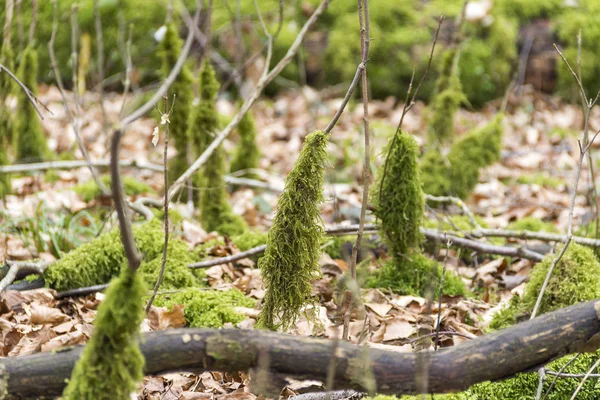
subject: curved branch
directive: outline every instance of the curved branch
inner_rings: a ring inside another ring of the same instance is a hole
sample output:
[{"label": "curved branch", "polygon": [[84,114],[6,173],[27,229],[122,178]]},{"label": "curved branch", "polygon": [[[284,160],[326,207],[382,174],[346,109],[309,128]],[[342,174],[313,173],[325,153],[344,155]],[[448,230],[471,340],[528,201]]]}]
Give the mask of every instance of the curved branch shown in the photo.
[{"label": "curved branch", "polygon": [[[426,366],[430,392],[437,393],[461,391],[479,382],[504,379],[518,373],[534,369],[556,358],[570,353],[595,351],[600,345],[598,338],[600,331],[600,300],[595,300],[559,310],[494,333],[468,341],[458,346],[429,353]],[[151,375],[178,370],[246,371],[260,368],[259,355],[268,356],[270,373],[302,379],[323,380],[330,365],[332,340],[289,336],[265,331],[228,329],[221,330],[184,328],[150,333],[143,336],[140,346],[146,360],[144,373]],[[360,346],[340,341],[335,356],[335,377],[332,390],[353,389],[364,391],[374,383],[377,393],[400,394],[417,394],[417,353],[404,353]],[[59,395],[82,349],[80,346],[65,350],[4,359],[0,360],[0,384],[5,384],[9,399]],[[374,382],[365,380],[364,369],[372,368]]]}]

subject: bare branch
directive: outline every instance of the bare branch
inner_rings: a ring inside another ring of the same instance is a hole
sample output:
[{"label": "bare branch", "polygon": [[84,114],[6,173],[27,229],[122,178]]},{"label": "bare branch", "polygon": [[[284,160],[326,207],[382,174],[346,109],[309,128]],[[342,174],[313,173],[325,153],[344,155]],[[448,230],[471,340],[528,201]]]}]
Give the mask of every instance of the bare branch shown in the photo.
[{"label": "bare branch", "polygon": [[99,102],[101,110],[102,115],[103,125],[105,128],[107,125],[107,117],[106,110],[104,106],[104,57],[103,34],[101,16],[98,6],[99,0],[94,0],[93,2],[95,22],[96,37],[97,43],[97,49],[98,77],[99,81],[98,86]]},{"label": "bare branch", "polygon": [[42,262],[37,263],[35,262],[24,262],[6,261],[6,263],[9,267],[9,270],[0,282],[0,294],[6,289],[6,287],[13,283],[16,278],[20,270],[26,269],[33,273],[42,274],[47,266],[49,264]]},{"label": "bare branch", "polygon": [[32,91],[23,84],[11,71],[2,64],[0,64],[0,71],[3,71],[7,73],[11,79],[13,79],[21,88],[25,93],[33,106],[36,110],[41,120],[45,119],[44,118],[38,106],[38,104],[42,105],[47,111],[49,111],[45,105],[34,95]]},{"label": "bare branch", "polygon": [[319,17],[325,10],[331,0],[323,0],[305,24],[284,57],[280,60],[272,70],[268,72],[268,67],[270,62],[272,51],[272,40],[269,40],[270,45],[267,54],[266,66],[264,71],[253,91],[244,103],[239,111],[225,128],[218,134],[214,140],[200,156],[173,184],[169,192],[169,200],[171,201],[189,178],[202,166],[225,139],[239,124],[242,119],[260,95],[265,86],[271,82],[291,61],[298,50],[306,34]]}]

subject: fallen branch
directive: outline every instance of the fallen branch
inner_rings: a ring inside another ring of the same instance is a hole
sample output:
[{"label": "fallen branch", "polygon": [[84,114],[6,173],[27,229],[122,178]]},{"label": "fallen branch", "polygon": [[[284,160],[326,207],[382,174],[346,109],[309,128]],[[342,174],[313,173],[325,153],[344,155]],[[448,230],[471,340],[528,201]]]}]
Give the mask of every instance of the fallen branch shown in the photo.
[{"label": "fallen branch", "polygon": [[16,279],[20,272],[28,274],[43,274],[47,264],[43,262],[38,263],[34,262],[24,262],[6,261],[6,264],[10,267],[0,282],[0,293],[2,293],[6,287],[12,283]]},{"label": "fallen branch", "polygon": [[[595,351],[600,344],[597,338],[600,331],[600,300],[595,300],[555,311],[503,330],[471,340],[455,347],[428,354],[426,367],[430,392],[435,393],[462,391],[479,382],[507,378],[517,373],[532,370],[556,358],[570,353]],[[330,365],[331,340],[299,337],[257,330],[219,330],[186,328],[148,333],[143,336],[140,346],[146,359],[145,374],[153,375],[171,371],[210,370],[231,372],[254,370],[259,364],[259,354],[268,356],[270,373],[302,379],[323,380]],[[415,394],[417,378],[416,361],[418,353],[403,353],[363,347],[339,341],[335,362],[334,390],[347,389],[366,391],[368,386],[374,384],[378,393],[399,394]],[[79,347],[0,360],[0,385],[6,389],[8,399],[59,396],[75,362],[80,356],[83,347]],[[373,369],[373,381],[365,379],[364,368]]]}]

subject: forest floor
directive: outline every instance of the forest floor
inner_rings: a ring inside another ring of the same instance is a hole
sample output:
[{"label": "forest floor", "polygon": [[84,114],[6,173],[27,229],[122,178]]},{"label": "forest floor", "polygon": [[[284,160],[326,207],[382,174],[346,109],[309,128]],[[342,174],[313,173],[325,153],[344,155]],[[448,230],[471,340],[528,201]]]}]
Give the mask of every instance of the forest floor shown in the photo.
[{"label": "forest floor", "polygon": [[[511,97],[505,122],[504,147],[501,161],[483,171],[478,185],[466,204],[482,223],[491,228],[505,228],[511,223],[529,217],[548,222],[544,229],[565,233],[575,170],[579,156],[578,141],[584,120],[581,108],[524,88],[520,96]],[[87,201],[73,190],[75,186],[92,180],[89,170],[84,168],[20,174],[12,178],[14,195],[8,196],[0,221],[0,261],[38,259],[54,261],[51,239],[53,229],[63,229],[75,244],[91,240],[96,234],[68,233],[69,227],[60,228],[63,221],[83,212],[85,224],[99,230],[105,221],[96,218],[110,210],[110,199],[95,198]],[[266,232],[272,221],[278,195],[308,132],[325,127],[342,98],[327,98],[310,88],[290,91],[269,100],[261,100],[252,110],[258,129],[258,145],[262,152],[259,177],[270,188],[238,187],[231,195],[232,207],[255,229]],[[63,346],[87,343],[96,311],[104,296],[100,293],[57,300],[52,289],[21,291],[8,290],[0,297],[0,356],[8,357],[55,350]],[[482,334],[492,315],[516,293],[521,293],[534,262],[477,254],[452,248],[447,251],[443,245],[436,257],[462,278],[472,292],[469,296],[444,296],[441,305],[441,332],[456,332],[462,335],[441,334],[440,346],[452,346]],[[363,290],[364,311],[355,313],[350,324],[350,340],[400,351],[411,351],[416,344],[413,339],[433,332],[439,310],[437,300],[396,294],[384,289]],[[362,190],[362,107],[351,104],[332,133],[326,177],[326,200],[321,207],[325,225],[358,223]],[[212,372],[192,371],[146,377],[138,389],[138,399],[253,398],[247,374],[232,375]],[[323,278],[314,284],[314,292],[321,300],[317,324],[302,318],[289,333],[308,336],[341,337],[334,282],[347,270],[347,259],[333,259],[324,253],[321,261]],[[216,289],[236,287],[257,303],[257,307],[237,310],[248,317],[236,327],[252,330],[264,292],[261,277],[252,260],[245,259],[238,262],[214,266],[206,270],[209,285]],[[108,160],[107,127],[118,120],[123,96],[107,93],[104,102],[107,120],[104,124],[96,92],[84,95],[80,129],[92,160]],[[51,110],[43,122],[52,152],[59,155],[71,151],[82,160],[59,93],[55,87],[41,88],[40,100]],[[162,140],[156,148],[151,143],[156,120],[148,117],[131,124],[123,140],[121,159],[136,162],[137,166],[162,164]],[[403,105],[392,98],[370,103],[373,172],[382,164],[381,151],[399,120]],[[574,212],[574,232],[594,219],[591,201],[594,186],[587,167],[582,172]],[[194,247],[215,238],[215,233],[206,233],[194,219],[194,212],[182,203],[175,207],[186,219],[174,234]],[[184,326],[183,309],[153,308],[142,325],[143,332]],[[458,136],[491,120],[501,101],[480,110],[460,110],[455,120]],[[123,173],[149,185],[152,190],[144,195],[161,199],[163,178],[160,170],[125,166]],[[417,103],[404,120],[404,130],[414,135],[420,145],[426,140],[425,104]],[[364,239],[371,250],[363,257],[376,269],[381,253],[376,235],[368,234]],[[291,382],[281,395],[300,393],[314,388],[315,382]],[[218,109],[226,119],[235,113],[235,103],[220,99]],[[207,252],[216,257],[239,252],[235,246],[216,246]],[[443,209],[428,209],[429,218],[444,218],[460,210],[450,207]],[[590,119],[592,133],[600,128],[600,109],[595,109]],[[596,152],[600,142],[591,147],[593,167],[598,168]],[[234,150],[235,135],[223,145],[230,154]],[[106,223],[105,231],[115,225],[114,214]],[[29,224],[31,230],[14,229]],[[32,230],[41,232],[37,241]]]}]

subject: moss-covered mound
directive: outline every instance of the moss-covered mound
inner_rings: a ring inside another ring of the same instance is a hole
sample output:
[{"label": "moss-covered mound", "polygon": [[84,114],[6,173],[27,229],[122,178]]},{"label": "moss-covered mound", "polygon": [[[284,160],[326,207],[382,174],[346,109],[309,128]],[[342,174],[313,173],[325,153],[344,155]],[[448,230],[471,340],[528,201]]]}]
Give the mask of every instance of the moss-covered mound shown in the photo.
[{"label": "moss-covered mound", "polygon": [[[436,295],[439,294],[439,290],[441,281],[442,267],[438,262],[427,257],[421,254],[415,254],[408,259],[404,258],[392,259],[388,261],[378,270],[373,274],[368,276],[364,287],[377,288],[388,288],[399,294],[410,295],[425,296],[427,290],[432,289]],[[447,270],[444,274],[444,279],[443,294],[448,295],[466,295],[467,291],[465,285],[460,278],[452,271]]]},{"label": "moss-covered mound", "polygon": [[[238,131],[240,139],[233,159],[231,163],[231,172],[241,171],[254,169],[258,167],[260,158],[260,151],[257,145],[256,138],[256,129],[254,119],[250,111],[248,111],[238,126]],[[246,172],[244,175],[249,178],[257,178],[256,174],[251,172]]]},{"label": "moss-covered mound", "polygon": [[532,217],[525,217],[509,223],[506,227],[507,230],[526,231],[541,232],[539,231],[554,233],[559,233],[559,231],[555,225],[551,222],[542,220],[538,218]]},{"label": "moss-covered mound", "polygon": [[[563,257],[554,269],[540,307],[540,314],[582,302],[600,298],[600,282],[597,278],[600,273],[600,265],[591,249],[572,243]],[[467,391],[464,398],[470,400],[497,398],[520,400],[534,400],[539,380],[538,374],[526,373],[501,382],[488,382],[476,385]],[[531,313],[550,265],[556,254],[547,256],[541,263],[537,264],[531,274],[531,278],[525,289],[523,299],[513,298],[509,306],[496,314],[489,328],[503,329],[517,322],[521,316]],[[570,398],[581,379],[559,378],[546,399],[557,400]],[[573,374],[585,374],[600,355],[600,352],[579,355],[563,372]],[[584,385],[577,398],[590,400],[598,398],[598,381],[590,378]],[[570,361],[575,355],[569,355],[548,364],[546,368],[557,372]],[[549,377],[544,384],[544,394],[548,391],[553,378]]]},{"label": "moss-covered mound", "polygon": [[267,243],[267,234],[260,232],[248,230],[239,235],[232,237],[232,240],[241,251],[245,251],[258,246],[263,245]]},{"label": "moss-covered mound", "polygon": [[143,377],[144,358],[139,348],[137,338],[141,321],[143,317],[143,296],[146,290],[141,277],[129,268],[124,268],[120,277],[112,283],[107,291],[105,300],[100,306],[94,323],[95,327],[92,337],[86,346],[80,359],[75,366],[70,379],[63,393],[63,400],[125,400],[130,398],[130,393],[135,391],[136,385]]},{"label": "moss-covered mound", "polygon": [[[134,196],[144,194],[153,194],[156,192],[148,185],[135,178],[128,176],[123,176],[123,184],[126,196]],[[100,196],[102,192],[94,180],[89,181],[76,185],[73,189],[84,201],[88,202]],[[106,187],[110,187],[111,183],[110,175],[103,175],[100,179]]]},{"label": "moss-covered mound", "polygon": [[326,149],[328,135],[322,131],[316,131],[307,136],[302,151],[292,170],[286,178],[284,191],[278,201],[278,209],[275,215],[272,228],[268,231],[267,246],[264,256],[258,262],[267,289],[258,322],[260,326],[274,330],[280,328],[287,329],[296,321],[303,307],[312,301],[312,288],[311,281],[320,275],[319,260],[321,253],[320,245],[323,232],[322,222],[318,205],[323,201],[324,165],[327,156]]},{"label": "moss-covered mound", "polygon": [[375,208],[374,213],[381,222],[380,228],[391,252],[394,256],[407,254],[412,250],[418,248],[422,240],[422,236],[419,230],[422,222],[424,209],[424,199],[417,160],[419,148],[416,142],[412,136],[404,132],[400,132],[390,139],[390,143],[386,146],[384,152],[387,158],[387,168],[383,167],[379,170],[371,194],[371,198]]},{"label": "moss-covered mound", "polygon": [[237,324],[246,318],[243,315],[235,311],[235,307],[254,307],[254,301],[247,297],[237,289],[230,289],[225,291],[213,290],[204,290],[196,288],[189,288],[173,294],[158,296],[155,301],[155,305],[172,308],[174,304],[184,305],[184,313],[188,327],[197,327],[220,328],[226,323]]},{"label": "moss-covered mound", "polygon": [[[113,230],[75,249],[53,264],[45,271],[44,276],[47,285],[59,291],[108,283],[112,278],[118,275],[126,261],[118,230]],[[143,255],[143,261],[139,272],[143,279],[150,285],[154,285],[160,264],[164,241],[164,234],[161,221],[155,218],[147,223],[133,227],[137,246]],[[171,239],[169,244],[167,262],[163,287],[181,288],[200,282],[186,265],[197,260],[187,249],[187,244],[178,239]]]},{"label": "moss-covered mound", "polygon": [[[453,144],[447,157],[449,167],[446,166],[446,161],[438,151],[429,151],[422,161],[424,189],[426,193],[437,195],[455,195],[464,199],[472,192],[478,182],[481,169],[492,164],[500,159],[500,152],[502,148],[503,129],[503,114],[499,113],[487,124],[481,128],[472,131]],[[442,192],[449,187],[448,191]]]}]

